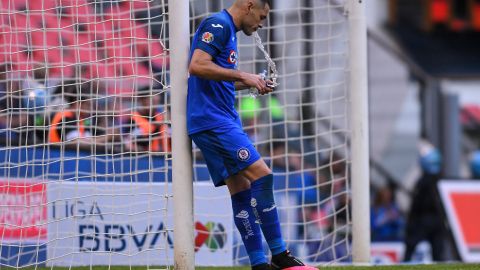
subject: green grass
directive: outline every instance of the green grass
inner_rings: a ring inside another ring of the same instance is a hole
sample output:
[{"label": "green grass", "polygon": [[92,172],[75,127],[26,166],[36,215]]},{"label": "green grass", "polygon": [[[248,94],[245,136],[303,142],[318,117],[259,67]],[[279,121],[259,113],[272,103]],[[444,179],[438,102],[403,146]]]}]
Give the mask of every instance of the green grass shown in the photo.
[{"label": "green grass", "polygon": [[[480,270],[480,264],[432,264],[428,265],[412,265],[366,266],[326,266],[320,267],[320,269],[331,270],[384,270],[382,269],[391,270]],[[96,266],[91,269],[98,270],[147,270],[147,267],[137,267],[115,266],[110,267],[102,266]],[[73,268],[56,267],[52,268],[44,267],[35,268],[32,267],[28,268],[20,268],[23,270],[52,270],[50,269],[59,270],[90,270],[90,267],[71,267]],[[250,267],[197,267],[196,270],[250,270]],[[0,267],[0,269],[10,270],[15,268],[4,267]],[[150,269],[165,269],[165,267],[158,267],[156,268],[150,267]],[[174,270],[171,266],[170,270]]]},{"label": "green grass", "polygon": [[[430,265],[408,265],[370,266],[326,266],[320,267],[320,269],[331,270],[384,270],[382,269],[391,270],[465,270],[480,270],[480,264],[432,264]],[[206,270],[248,270],[251,268],[245,267],[199,267],[195,269]]]},{"label": "green grass", "polygon": [[474,264],[432,264],[430,265],[395,265],[383,266],[385,265],[379,266],[355,266],[333,267],[323,267],[320,269],[333,270],[360,270],[364,269],[375,270],[380,270],[384,269],[389,270],[435,270],[465,270],[463,269],[470,270],[480,270],[480,265],[478,264],[472,265]]}]

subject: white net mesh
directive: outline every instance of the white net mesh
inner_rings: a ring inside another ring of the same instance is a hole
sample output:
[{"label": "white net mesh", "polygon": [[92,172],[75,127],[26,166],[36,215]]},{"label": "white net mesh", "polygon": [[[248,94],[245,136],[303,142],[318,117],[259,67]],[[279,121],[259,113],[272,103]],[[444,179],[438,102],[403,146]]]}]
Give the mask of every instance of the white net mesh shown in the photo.
[{"label": "white net mesh", "polygon": [[[101,1],[79,0],[0,0],[0,7],[0,253],[0,266],[25,267],[35,265],[62,266],[95,265],[173,265],[173,217],[171,197],[170,142],[169,104],[168,7],[164,0]],[[278,86],[272,95],[251,99],[247,92],[238,94],[238,107],[244,125],[259,151],[275,172],[275,194],[280,213],[283,234],[290,250],[301,258],[314,264],[351,261],[348,169],[349,159],[347,108],[348,39],[344,9],[346,0],[293,1],[276,0],[266,26],[258,32],[278,71]],[[204,161],[198,150],[194,149],[196,253],[198,265],[234,265],[249,263],[232,223],[228,194],[224,188],[213,189]],[[239,69],[254,73],[269,70],[265,57],[252,38],[239,33]],[[233,1],[190,0],[191,34],[204,17],[230,5]]]},{"label": "white net mesh", "polygon": [[[338,262],[347,262],[351,261],[350,240],[350,230],[348,170],[348,139],[349,133],[347,120],[348,30],[345,9],[346,1],[286,1],[273,1],[273,7],[264,28],[258,30],[264,46],[274,63],[278,76],[275,81],[279,84],[272,95],[254,99],[249,96],[247,91],[238,95],[238,108],[245,129],[264,158],[274,171],[274,189],[282,225],[282,232],[290,250],[304,260],[314,264]],[[254,37],[247,37],[239,31],[239,69],[257,74],[267,69],[272,76],[272,69]],[[203,17],[227,7],[234,1],[219,1],[191,0],[192,25],[196,28]],[[233,264],[248,264],[248,258],[238,235],[234,231]],[[208,172],[199,151],[195,151],[196,181],[209,180]]]}]

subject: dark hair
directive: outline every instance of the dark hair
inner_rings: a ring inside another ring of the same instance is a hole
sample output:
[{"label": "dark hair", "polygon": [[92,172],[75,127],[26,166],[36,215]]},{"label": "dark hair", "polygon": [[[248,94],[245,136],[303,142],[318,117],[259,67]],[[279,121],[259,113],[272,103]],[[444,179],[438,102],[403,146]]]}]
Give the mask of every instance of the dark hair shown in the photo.
[{"label": "dark hair", "polygon": [[91,83],[82,81],[74,80],[67,80],[69,81],[64,81],[58,86],[54,92],[55,95],[63,95],[64,99],[69,103],[72,103],[76,101],[83,101],[92,98],[91,93]]},{"label": "dark hair", "polygon": [[271,9],[272,6],[272,1],[270,0],[259,0],[263,5],[268,4]]}]

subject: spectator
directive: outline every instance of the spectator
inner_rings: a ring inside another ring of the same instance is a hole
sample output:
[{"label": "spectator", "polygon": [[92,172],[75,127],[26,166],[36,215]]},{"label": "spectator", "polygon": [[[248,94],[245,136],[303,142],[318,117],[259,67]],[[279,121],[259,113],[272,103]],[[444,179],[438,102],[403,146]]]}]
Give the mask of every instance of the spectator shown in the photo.
[{"label": "spectator", "polygon": [[411,261],[413,253],[417,244],[424,240],[430,243],[432,250],[432,257],[434,261],[441,261],[443,252],[444,230],[442,214],[439,204],[437,190],[437,183],[440,178],[442,159],[439,151],[428,143],[422,142],[420,146],[420,162],[422,174],[416,184],[413,192],[411,205],[407,220],[405,242],[406,248],[404,261]]},{"label": "spectator", "polygon": [[307,208],[305,212],[307,216],[308,224],[306,227],[306,239],[309,239],[307,246],[309,256],[311,256],[311,260],[316,262],[334,260],[345,262],[352,261],[348,253],[349,248],[348,244],[351,240],[349,235],[351,210],[348,205],[350,204],[350,196],[346,186],[347,176],[347,166],[346,159],[337,154],[332,152],[318,171],[316,195],[319,206],[313,205]]},{"label": "spectator", "polygon": [[289,153],[286,153],[286,142],[273,142],[273,153],[271,163],[272,170],[275,172],[274,189],[277,191],[287,192],[291,195],[293,195],[299,204],[302,205],[316,204],[319,200],[318,195],[318,190],[316,178],[316,174],[310,166],[312,166],[302,162],[301,154],[295,149]]},{"label": "spectator", "polygon": [[376,192],[374,201],[371,210],[371,221],[372,241],[398,241],[403,240],[404,219],[398,207],[395,202],[392,189],[389,185],[381,188]]},{"label": "spectator", "polygon": [[480,150],[476,150],[471,154],[470,161],[470,166],[471,178],[474,179],[480,179]]},{"label": "spectator", "polygon": [[133,112],[133,114],[125,125],[124,132],[126,135],[124,140],[126,149],[132,151],[171,152],[171,145],[169,133],[169,128],[165,121],[166,113],[162,108],[158,106],[160,103],[160,93],[152,93],[149,87],[138,90],[138,103],[137,110]]},{"label": "spectator", "polygon": [[323,205],[317,215],[312,215],[312,220],[316,220],[317,226],[324,235],[309,234],[306,239],[314,239],[317,241],[309,241],[308,246],[308,251],[310,256],[313,256],[312,261],[318,262],[325,261],[337,260],[341,262],[347,262],[351,261],[351,257],[349,253],[349,244],[351,241],[350,226],[351,208],[348,206],[351,204],[349,194],[345,188],[340,190],[336,190],[343,185],[334,185],[335,196],[330,196],[326,205]]},{"label": "spectator", "polygon": [[6,140],[5,143],[9,144],[13,141],[20,140],[26,135],[23,129],[28,123],[28,116],[25,112],[22,105],[22,91],[20,83],[18,79],[13,78],[12,65],[13,64],[5,63],[0,65],[0,130],[1,128],[0,136]]},{"label": "spectator", "polygon": [[62,93],[67,104],[65,109],[55,113],[51,121],[49,133],[49,143],[56,143],[64,142],[75,143],[79,143],[89,147],[93,144],[103,144],[110,140],[103,129],[99,127],[99,120],[92,110],[92,90],[93,84],[80,81],[71,80],[65,82],[58,86],[55,92]]},{"label": "spectator", "polygon": [[25,76],[22,81],[23,100],[23,104],[27,111],[29,116],[29,124],[35,127],[28,130],[33,134],[29,138],[34,143],[45,143],[48,136],[49,116],[51,112],[50,109],[50,99],[52,92],[57,88],[53,85],[56,81],[49,79],[48,81],[47,68],[39,66],[37,66],[32,70],[31,75]]},{"label": "spectator", "polygon": [[92,111],[96,113],[94,118],[96,127],[102,130],[102,134],[105,134],[104,142],[110,145],[120,146],[115,151],[123,151],[122,144],[123,140],[120,126],[121,120],[121,116],[120,116],[123,105],[121,97],[109,94],[107,88],[107,84],[103,81],[95,80],[90,82],[92,89]]},{"label": "spectator", "polygon": [[59,79],[50,77],[48,68],[37,64],[35,66],[32,71],[27,74],[23,80],[22,84],[23,90],[32,90],[39,89],[46,90],[47,94],[51,94],[55,90],[58,83],[59,83]]},{"label": "spectator", "polygon": [[[322,198],[329,198],[338,191],[344,190],[346,187],[346,182],[347,161],[345,157],[341,157],[338,153],[333,152],[327,155],[328,157],[324,159],[323,163],[319,166],[318,171],[319,196]],[[329,204],[331,200],[329,200],[324,203]],[[322,206],[322,208],[326,208],[326,206]]]},{"label": "spectator", "polygon": [[45,109],[47,98],[47,90],[45,84],[45,74],[43,69],[35,69],[33,73],[33,77],[27,76],[23,79],[22,87],[24,94],[24,98],[23,102],[26,108],[35,110],[36,111]]}]

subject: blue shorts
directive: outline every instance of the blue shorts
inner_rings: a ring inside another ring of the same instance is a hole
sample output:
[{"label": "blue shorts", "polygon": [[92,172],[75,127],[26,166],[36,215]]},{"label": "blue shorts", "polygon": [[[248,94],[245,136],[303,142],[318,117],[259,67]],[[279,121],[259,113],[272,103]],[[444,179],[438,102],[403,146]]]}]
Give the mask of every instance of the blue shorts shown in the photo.
[{"label": "blue shorts", "polygon": [[231,176],[246,168],[255,162],[260,159],[260,155],[252,143],[248,136],[239,125],[235,124],[224,126],[192,134],[190,134],[190,137],[201,151],[205,160],[211,177],[215,186],[220,186],[225,185],[225,180]]}]

